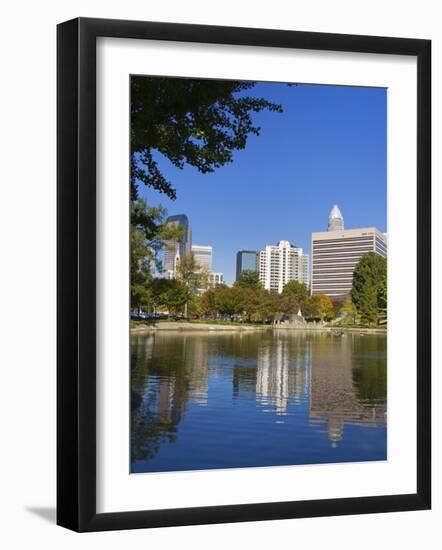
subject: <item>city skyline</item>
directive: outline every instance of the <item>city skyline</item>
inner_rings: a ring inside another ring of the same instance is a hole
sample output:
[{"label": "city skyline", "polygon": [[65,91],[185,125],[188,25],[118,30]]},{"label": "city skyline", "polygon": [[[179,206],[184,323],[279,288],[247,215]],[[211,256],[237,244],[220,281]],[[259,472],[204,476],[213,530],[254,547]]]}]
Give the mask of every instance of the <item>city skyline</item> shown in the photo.
[{"label": "city skyline", "polygon": [[327,218],[332,206],[337,203],[346,216],[346,228],[377,227],[382,233],[386,230],[386,90],[378,88],[360,88],[313,85],[288,86],[284,84],[259,83],[249,93],[283,104],[284,113],[259,113],[253,116],[261,128],[261,136],[250,136],[245,150],[234,153],[233,162],[209,174],[201,174],[188,165],[181,171],[172,166],[159,155],[157,159],[162,170],[177,190],[177,200],[173,201],[150,189],[140,186],[140,193],[152,205],[162,204],[170,215],[184,211],[189,218],[196,242],[213,246],[213,271],[224,272],[226,282],[231,285],[236,279],[236,253],[241,250],[260,250],[269,243],[287,240],[311,255],[310,243],[312,232],[327,230]]},{"label": "city skyline", "polygon": [[[334,204],[329,214],[326,231],[312,231],[310,253],[304,253],[303,249],[295,246],[287,240],[281,240],[275,245],[266,245],[260,250],[238,250],[235,255],[235,280],[238,280],[243,270],[257,271],[261,282],[266,290],[276,290],[281,293],[285,284],[293,279],[307,284],[312,294],[322,293],[335,297],[341,297],[349,294],[355,266],[364,253],[372,251],[387,258],[387,243],[386,234],[374,227],[362,228],[363,227],[345,229],[344,218],[337,204]],[[212,273],[213,247],[209,245],[197,245],[187,242],[199,265],[213,276],[214,281],[221,282],[215,275],[221,275],[222,283],[229,285],[222,272]],[[186,235],[192,235],[190,223],[186,214],[179,214],[168,218],[168,220],[183,219],[186,224]],[[184,245],[176,243],[172,247],[177,251]],[[170,252],[165,251],[163,261],[163,267]],[[315,260],[319,253],[320,258]]]}]

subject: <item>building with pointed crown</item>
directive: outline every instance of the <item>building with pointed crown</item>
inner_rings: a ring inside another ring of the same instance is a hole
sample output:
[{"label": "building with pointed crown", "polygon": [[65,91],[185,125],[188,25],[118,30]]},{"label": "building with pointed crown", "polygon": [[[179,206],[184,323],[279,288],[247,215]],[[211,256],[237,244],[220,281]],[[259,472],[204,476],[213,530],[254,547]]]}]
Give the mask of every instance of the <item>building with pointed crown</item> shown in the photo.
[{"label": "building with pointed crown", "polygon": [[334,205],[329,215],[328,222],[328,231],[344,230],[344,219],[338,206],[339,205]]},{"label": "building with pointed crown", "polygon": [[387,241],[386,234],[373,227],[349,229],[344,229],[344,222],[343,217],[337,205],[335,205],[330,212],[327,231],[317,232],[312,233],[311,254],[312,262],[311,285],[311,294],[326,294],[333,298],[342,298],[350,294],[352,286],[353,272],[361,257],[368,252],[373,252],[387,258]]}]

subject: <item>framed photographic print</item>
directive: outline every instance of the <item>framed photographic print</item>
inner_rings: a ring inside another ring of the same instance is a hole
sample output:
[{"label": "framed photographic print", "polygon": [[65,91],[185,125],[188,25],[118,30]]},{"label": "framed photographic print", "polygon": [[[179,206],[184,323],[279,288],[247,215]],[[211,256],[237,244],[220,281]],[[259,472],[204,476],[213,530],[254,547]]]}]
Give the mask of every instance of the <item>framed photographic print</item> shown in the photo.
[{"label": "framed photographic print", "polygon": [[429,509],[430,505],[431,426],[430,301],[430,40],[80,18],[58,25],[58,524],[77,531],[91,531]]}]

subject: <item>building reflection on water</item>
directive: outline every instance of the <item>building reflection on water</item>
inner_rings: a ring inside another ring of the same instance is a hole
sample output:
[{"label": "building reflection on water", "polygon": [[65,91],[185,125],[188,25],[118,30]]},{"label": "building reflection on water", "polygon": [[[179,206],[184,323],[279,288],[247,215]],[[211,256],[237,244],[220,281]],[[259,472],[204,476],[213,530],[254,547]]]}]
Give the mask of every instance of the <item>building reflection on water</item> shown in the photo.
[{"label": "building reflection on water", "polygon": [[307,381],[309,368],[311,360],[311,342],[306,339],[295,340],[281,336],[281,334],[276,333],[272,345],[263,345],[258,349],[257,366],[256,399],[263,404],[272,406],[277,415],[286,415],[289,402],[300,403],[306,397],[308,389]]},{"label": "building reflection on water", "polygon": [[179,435],[179,427],[191,407],[211,407],[211,392],[230,379],[233,400],[256,403],[256,415],[273,414],[277,423],[291,421],[281,417],[303,415],[312,429],[324,434],[334,447],[344,438],[346,425],[373,427],[386,426],[386,339],[366,336],[296,333],[282,330],[275,332],[227,333],[163,333],[133,337],[131,342],[132,390],[131,439],[132,461],[152,459],[164,443],[173,443]]},{"label": "building reflection on water", "polygon": [[339,336],[328,335],[328,338],[316,339],[310,372],[309,414],[311,423],[320,427],[325,424],[327,435],[334,446],[343,438],[345,424],[363,426],[368,428],[383,426],[386,422],[386,340],[368,336],[355,336],[350,333]]}]

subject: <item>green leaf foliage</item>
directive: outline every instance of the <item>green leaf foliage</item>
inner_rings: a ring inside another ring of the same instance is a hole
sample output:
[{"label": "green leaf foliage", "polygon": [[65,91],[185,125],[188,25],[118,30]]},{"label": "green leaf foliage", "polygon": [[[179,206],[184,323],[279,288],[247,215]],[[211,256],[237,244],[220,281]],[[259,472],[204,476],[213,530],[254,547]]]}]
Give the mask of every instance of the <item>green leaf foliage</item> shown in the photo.
[{"label": "green leaf foliage", "polygon": [[164,157],[180,170],[187,164],[192,166],[202,173],[209,173],[233,160],[233,152],[245,148],[249,134],[259,135],[261,129],[253,123],[252,114],[265,110],[282,112],[282,107],[264,99],[245,94],[255,86],[255,82],[210,80],[182,78],[131,76],[131,195],[134,200],[137,196],[138,185],[142,183],[166,195],[172,199],[176,199],[176,192],[172,184],[162,173],[159,167],[158,158]]},{"label": "green leaf foliage", "polygon": [[171,313],[181,313],[191,297],[191,293],[184,283],[176,279],[155,279],[152,284],[152,289],[154,301],[156,307],[165,307]]},{"label": "green leaf foliage", "polygon": [[349,320],[351,323],[355,324],[356,322],[357,310],[355,306],[349,297],[346,297],[340,305],[339,312],[344,318]]},{"label": "green leaf foliage", "polygon": [[361,319],[364,323],[369,325],[386,320],[387,302],[387,260],[374,252],[370,252],[361,257],[354,271],[351,293],[351,299],[361,317]]},{"label": "green leaf foliage", "polygon": [[328,295],[322,294],[317,294],[310,296],[304,307],[304,314],[306,318],[325,320],[331,320],[334,316],[334,308],[333,303],[331,299]]},{"label": "green leaf foliage", "polygon": [[262,284],[259,277],[259,272],[255,270],[246,270],[241,271],[239,278],[235,283],[235,286],[243,288],[255,289],[262,288]]},{"label": "green leaf foliage", "polygon": [[223,285],[215,289],[215,304],[217,312],[223,315],[230,315],[241,314],[243,311],[245,303],[245,295],[241,288],[235,287],[228,287]]},{"label": "green leaf foliage", "polygon": [[150,306],[152,301],[151,285],[155,267],[160,268],[158,260],[158,252],[165,247],[167,241],[173,239],[178,240],[182,238],[182,228],[170,225],[166,221],[167,212],[161,207],[150,207],[143,198],[131,202],[130,215],[131,219],[130,234],[130,276],[131,308],[140,309]]},{"label": "green leaf foliage", "polygon": [[308,301],[309,297],[309,290],[306,284],[302,282],[295,280],[291,280],[285,284],[282,293],[283,297],[287,298],[291,298],[298,303],[298,309],[302,309]]}]

